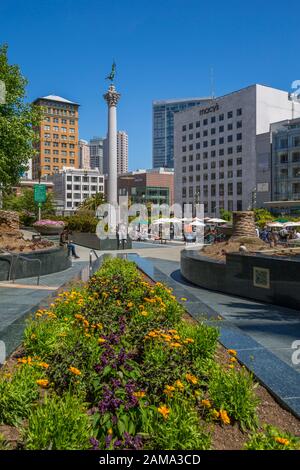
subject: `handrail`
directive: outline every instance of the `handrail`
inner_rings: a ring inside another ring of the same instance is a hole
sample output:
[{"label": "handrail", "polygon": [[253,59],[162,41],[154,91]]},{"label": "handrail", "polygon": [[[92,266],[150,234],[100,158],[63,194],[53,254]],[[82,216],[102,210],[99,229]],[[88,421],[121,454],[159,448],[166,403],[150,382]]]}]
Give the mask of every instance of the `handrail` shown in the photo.
[{"label": "handrail", "polygon": [[[3,259],[6,259],[4,260],[9,261],[10,264],[8,272],[8,281],[10,281],[11,277],[12,270],[13,264],[13,259],[14,255],[10,252],[6,251],[5,253],[4,251],[0,253],[0,259],[2,254],[3,255]],[[10,261],[5,258],[4,254],[5,256],[9,255],[11,257]]]},{"label": "handrail", "polygon": [[37,285],[41,284],[40,283],[41,270],[41,266],[42,264],[40,259],[36,258],[31,259],[26,257],[19,254],[17,254],[15,258],[15,262],[14,264],[15,268],[13,273],[13,277],[12,280],[14,284],[16,277],[16,271],[17,261],[21,259],[22,260],[29,262],[38,262],[39,264],[39,272],[37,276]]}]

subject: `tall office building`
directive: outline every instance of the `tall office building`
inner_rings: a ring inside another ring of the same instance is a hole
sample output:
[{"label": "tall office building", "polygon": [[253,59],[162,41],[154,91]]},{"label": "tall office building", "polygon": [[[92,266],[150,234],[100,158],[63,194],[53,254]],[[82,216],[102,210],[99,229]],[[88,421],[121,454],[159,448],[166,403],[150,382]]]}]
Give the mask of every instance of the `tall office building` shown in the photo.
[{"label": "tall office building", "polygon": [[[264,134],[269,131],[271,123],[300,116],[300,104],[291,100],[288,92],[256,84],[217,98],[209,105],[199,106],[175,114],[175,202],[182,204],[200,202],[204,204],[205,215],[218,216],[220,209],[233,210],[246,210],[255,206],[258,181],[260,189],[266,177],[262,173],[266,150]],[[257,165],[258,155],[262,156],[259,175],[257,175]],[[293,185],[291,191],[296,194],[299,186]]]},{"label": "tall office building", "polygon": [[103,151],[104,145],[104,139],[101,137],[94,137],[89,141],[90,157],[90,168],[93,169],[99,169],[99,170],[101,174],[103,173],[103,169],[104,149]]},{"label": "tall office building", "polygon": [[153,101],[152,108],[152,152],[153,168],[160,167],[174,168],[174,113],[188,109],[202,104],[206,105],[212,100],[209,98],[193,98],[187,99]]},{"label": "tall office building", "polygon": [[90,148],[88,143],[86,140],[80,139],[79,142],[79,167],[82,169],[90,169]]},{"label": "tall office building", "polygon": [[33,180],[40,178],[45,179],[50,175],[58,172],[65,166],[78,168],[79,164],[78,139],[78,111],[79,105],[59,96],[49,95],[35,100],[34,104],[42,107],[43,117],[40,125],[37,131],[39,134],[39,141],[36,145],[38,152],[33,158],[32,163]]},{"label": "tall office building", "polygon": [[[118,175],[128,172],[128,134],[124,131],[118,131],[117,134],[117,171]],[[108,174],[108,139],[106,138],[103,143],[103,151],[104,155],[103,172],[104,174]]]}]

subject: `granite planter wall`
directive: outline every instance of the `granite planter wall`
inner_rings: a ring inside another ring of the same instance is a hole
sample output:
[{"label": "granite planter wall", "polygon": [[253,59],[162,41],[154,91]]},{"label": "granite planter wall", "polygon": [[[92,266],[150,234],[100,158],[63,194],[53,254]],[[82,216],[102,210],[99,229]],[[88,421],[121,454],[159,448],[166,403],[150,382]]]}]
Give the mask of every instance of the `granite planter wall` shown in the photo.
[{"label": "granite planter wall", "polygon": [[231,253],[226,255],[226,262],[214,260],[210,258],[202,256],[201,252],[192,250],[183,250],[181,253],[181,272],[184,278],[196,285],[208,289],[253,299],[284,306],[300,310],[300,257],[289,257],[265,255],[260,253],[254,254],[249,254]]},{"label": "granite planter wall", "polygon": [[[110,239],[108,238],[103,240],[99,239],[95,233],[91,233],[77,232],[73,231],[70,237],[74,243],[91,249],[98,250],[114,250],[123,249],[123,243],[117,239]],[[133,246],[130,237],[128,239],[124,241],[124,249],[129,249]]]},{"label": "granite planter wall", "polygon": [[[36,251],[28,253],[20,253],[20,258],[17,257],[18,253],[14,253],[13,258],[13,272],[15,279],[38,276],[40,271],[40,275],[44,275],[64,270],[70,267],[72,263],[70,259],[67,255],[67,250],[63,247],[55,247],[45,250]],[[7,254],[0,254],[0,280],[3,281],[8,279],[8,275],[12,260],[11,256]],[[39,262],[30,261],[36,259],[41,261]]]}]

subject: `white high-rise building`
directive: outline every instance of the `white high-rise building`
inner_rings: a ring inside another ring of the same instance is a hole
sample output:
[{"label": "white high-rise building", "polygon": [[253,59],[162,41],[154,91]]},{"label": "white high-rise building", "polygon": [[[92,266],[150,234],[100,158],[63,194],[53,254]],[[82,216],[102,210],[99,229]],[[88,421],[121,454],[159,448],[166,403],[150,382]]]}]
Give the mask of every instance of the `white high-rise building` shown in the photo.
[{"label": "white high-rise building", "polygon": [[[118,131],[117,134],[117,171],[118,175],[128,172],[128,134],[124,131]],[[104,154],[103,173],[108,175],[108,154],[107,137],[103,144]]]},{"label": "white high-rise building", "polygon": [[90,169],[90,150],[88,142],[86,140],[80,139],[79,142],[79,167],[82,169]]},{"label": "white high-rise building", "polygon": [[104,138],[100,137],[94,137],[89,141],[90,161],[90,168],[93,169],[99,169],[100,174],[103,174],[103,154]]},{"label": "white high-rise building", "polygon": [[182,204],[199,202],[204,204],[205,215],[218,216],[221,208],[228,210],[246,210],[253,207],[256,195],[257,173],[257,157],[259,136],[269,131],[270,123],[300,116],[300,103],[292,102],[288,92],[261,85],[256,84],[214,99],[211,103],[191,108],[184,111],[175,113],[174,120],[175,202]]}]

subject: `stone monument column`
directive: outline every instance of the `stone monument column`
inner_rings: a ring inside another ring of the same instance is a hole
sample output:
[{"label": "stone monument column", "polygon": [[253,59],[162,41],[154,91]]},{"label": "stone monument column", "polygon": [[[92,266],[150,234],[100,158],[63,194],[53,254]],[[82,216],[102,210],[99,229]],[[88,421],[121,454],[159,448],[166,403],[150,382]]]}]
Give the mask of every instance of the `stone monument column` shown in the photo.
[{"label": "stone monument column", "polygon": [[110,84],[108,91],[103,95],[108,105],[108,171],[109,169],[108,178],[108,203],[116,207],[118,202],[117,187],[117,110],[116,110],[118,101],[121,95],[117,92],[114,85]]}]

